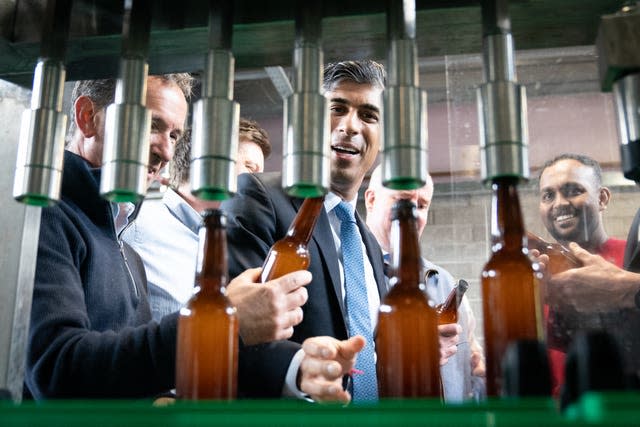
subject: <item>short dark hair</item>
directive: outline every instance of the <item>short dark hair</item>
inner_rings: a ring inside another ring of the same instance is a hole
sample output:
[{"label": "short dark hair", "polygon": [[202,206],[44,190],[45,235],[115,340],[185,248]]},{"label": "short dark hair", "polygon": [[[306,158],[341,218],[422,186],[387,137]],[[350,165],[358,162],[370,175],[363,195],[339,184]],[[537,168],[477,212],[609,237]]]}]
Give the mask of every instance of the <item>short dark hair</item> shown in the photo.
[{"label": "short dark hair", "polygon": [[[177,187],[182,184],[188,182],[190,177],[191,147],[191,130],[186,130],[182,137],[176,144],[172,161],[169,163],[170,183],[173,187]],[[267,132],[257,122],[240,117],[239,128],[239,139],[247,139],[260,147],[265,159],[271,154],[271,144]]]},{"label": "short dark hair", "polygon": [[344,80],[348,80],[361,84],[369,84],[384,89],[386,85],[386,72],[383,65],[372,60],[362,60],[358,61],[344,61],[326,64],[324,68],[323,77],[323,90],[328,91],[333,90],[336,84]]},{"label": "short dark hair", "polygon": [[564,160],[575,160],[584,165],[588,167],[592,168],[594,173],[595,183],[598,187],[602,185],[602,170],[600,165],[597,161],[590,157],[585,155],[572,153],[563,153],[544,163],[538,174],[538,184],[539,186],[540,179],[545,169],[552,166],[558,162]]},{"label": "short dark hair", "polygon": [[[98,110],[105,108],[115,100],[115,93],[117,80],[112,78],[110,79],[83,80],[75,82],[71,97],[71,103],[69,117],[69,127],[67,135],[67,143],[71,140],[76,130],[74,105],[77,99],[82,96],[86,96],[90,98]],[[174,74],[154,75],[149,77],[158,78],[165,82],[173,82],[180,88],[184,95],[185,99],[189,100],[191,96],[195,80],[191,74],[187,73],[172,73]]]}]

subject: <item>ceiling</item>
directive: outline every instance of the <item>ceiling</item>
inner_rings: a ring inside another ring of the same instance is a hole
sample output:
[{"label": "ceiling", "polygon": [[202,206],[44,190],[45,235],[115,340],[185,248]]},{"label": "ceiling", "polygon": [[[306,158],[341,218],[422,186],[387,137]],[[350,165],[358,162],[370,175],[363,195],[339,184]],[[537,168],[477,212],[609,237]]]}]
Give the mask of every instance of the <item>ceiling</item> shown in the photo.
[{"label": "ceiling", "polygon": [[[621,0],[514,0],[509,3],[512,30],[518,50],[553,48],[594,44],[600,16],[616,12],[625,2]],[[238,71],[256,69],[268,66],[288,66],[292,63],[295,0],[235,0],[232,45]],[[121,46],[123,4],[110,0],[74,0],[72,4],[70,31],[65,60],[68,80],[116,76]],[[165,1],[151,1],[152,11],[149,63],[151,73],[202,70],[208,45],[207,16],[208,1],[198,0]],[[354,1],[350,0],[331,1],[323,0],[322,42],[326,60],[367,58],[382,59],[386,58],[385,0]],[[416,5],[416,39],[419,57],[425,58],[481,52],[481,18],[479,1],[445,0],[417,0]],[[0,0],[0,78],[30,87],[34,67],[38,56],[44,20],[45,0]]]}]

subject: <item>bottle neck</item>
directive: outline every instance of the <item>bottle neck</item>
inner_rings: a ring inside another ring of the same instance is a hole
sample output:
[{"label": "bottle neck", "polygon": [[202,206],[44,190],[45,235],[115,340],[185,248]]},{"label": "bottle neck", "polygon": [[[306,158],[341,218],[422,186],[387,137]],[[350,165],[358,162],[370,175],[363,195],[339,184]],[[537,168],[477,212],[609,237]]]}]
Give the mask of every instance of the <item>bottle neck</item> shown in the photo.
[{"label": "bottle neck", "polygon": [[415,210],[415,205],[411,202],[407,200],[400,200],[394,208],[391,229],[391,238],[390,242],[391,248],[391,268],[392,276],[397,279],[396,286],[407,289],[412,288],[420,288],[422,281],[421,273],[422,269],[422,260],[420,250]]},{"label": "bottle neck", "polygon": [[296,240],[307,243],[310,241],[314,228],[324,203],[324,196],[320,197],[314,198],[306,198],[302,204],[299,210],[291,224],[287,232],[287,236],[294,238]]},{"label": "bottle neck", "polygon": [[226,240],[226,219],[223,213],[219,209],[205,211],[203,214],[203,224],[199,231],[199,246],[198,259],[196,269],[196,284],[200,286],[201,292],[224,292],[228,281],[227,241]]},{"label": "bottle neck", "polygon": [[492,186],[493,191],[492,202],[492,217],[491,230],[494,252],[500,248],[517,249],[526,246],[526,240],[523,222],[517,189],[518,178],[507,177],[494,180]]}]

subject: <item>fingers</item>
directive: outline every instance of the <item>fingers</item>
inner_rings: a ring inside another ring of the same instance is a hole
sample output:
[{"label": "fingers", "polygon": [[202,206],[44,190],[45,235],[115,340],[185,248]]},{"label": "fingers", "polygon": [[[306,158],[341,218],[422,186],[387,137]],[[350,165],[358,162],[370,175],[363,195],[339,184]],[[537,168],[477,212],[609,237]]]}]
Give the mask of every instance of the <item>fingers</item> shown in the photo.
[{"label": "fingers", "polygon": [[280,289],[285,293],[290,293],[311,282],[312,276],[310,272],[306,270],[300,270],[290,273],[268,282],[265,284],[272,284]]},{"label": "fingers", "polygon": [[342,358],[346,360],[353,359],[364,347],[366,343],[366,339],[361,335],[357,335],[350,338],[344,341],[340,341],[338,344],[338,353]]},{"label": "fingers", "polygon": [[318,377],[314,378],[303,377],[300,386],[301,390],[310,395],[313,400],[320,403],[327,402],[338,402],[346,404],[350,402],[351,398],[350,394],[345,390],[342,387],[337,381],[327,381],[323,380]]},{"label": "fingers", "polygon": [[300,366],[302,375],[300,386],[303,391],[307,393],[315,400],[319,402],[325,402],[329,401],[347,403],[351,400],[351,395],[342,388],[342,378],[353,366],[357,352],[364,346],[365,340],[360,336],[353,337],[347,340],[341,341],[331,337],[324,336],[310,338],[304,341],[302,347],[305,354]]}]

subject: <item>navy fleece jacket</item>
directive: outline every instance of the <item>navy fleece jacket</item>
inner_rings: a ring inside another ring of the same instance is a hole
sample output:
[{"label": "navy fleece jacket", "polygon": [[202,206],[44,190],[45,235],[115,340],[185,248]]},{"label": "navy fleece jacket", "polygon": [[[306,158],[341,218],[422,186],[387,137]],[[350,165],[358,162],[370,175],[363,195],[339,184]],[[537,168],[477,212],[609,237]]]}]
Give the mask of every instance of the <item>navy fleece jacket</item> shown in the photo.
[{"label": "navy fleece jacket", "polygon": [[149,306],[146,297],[144,268],[137,254],[117,238],[109,203],[99,196],[99,170],[93,169],[80,156],[65,151],[61,201],[56,205],[42,210],[27,360],[26,392],[36,398],[124,398],[153,396],[174,387],[177,315],[166,316],[159,324],[152,322]]}]

